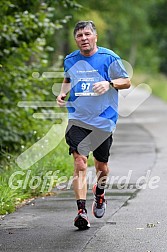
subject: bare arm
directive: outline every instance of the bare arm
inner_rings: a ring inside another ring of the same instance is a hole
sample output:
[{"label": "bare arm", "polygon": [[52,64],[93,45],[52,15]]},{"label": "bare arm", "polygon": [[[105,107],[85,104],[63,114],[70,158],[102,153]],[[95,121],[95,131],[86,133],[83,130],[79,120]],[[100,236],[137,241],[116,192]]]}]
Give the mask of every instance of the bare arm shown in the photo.
[{"label": "bare arm", "polygon": [[129,78],[120,78],[112,80],[113,86],[114,88],[119,89],[127,89],[131,86],[131,82]]},{"label": "bare arm", "polygon": [[[113,86],[113,88],[120,89],[127,89],[131,86],[131,82],[129,78],[120,78],[112,80]],[[110,89],[110,85],[108,81],[100,81],[102,82],[97,82],[95,83],[93,88],[94,92],[99,94],[99,95],[103,94],[109,90]]]},{"label": "bare arm", "polygon": [[58,95],[57,99],[57,103],[61,108],[61,106],[65,106],[66,102],[64,100],[70,90],[71,86],[71,85],[68,81],[68,79],[64,78],[61,88],[60,94]]}]

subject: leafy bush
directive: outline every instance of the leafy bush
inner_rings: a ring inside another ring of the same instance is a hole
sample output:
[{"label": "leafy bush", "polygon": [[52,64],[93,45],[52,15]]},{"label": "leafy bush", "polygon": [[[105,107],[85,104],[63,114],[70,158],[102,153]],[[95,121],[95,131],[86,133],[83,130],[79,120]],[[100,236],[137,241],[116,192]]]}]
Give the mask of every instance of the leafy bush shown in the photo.
[{"label": "leafy bush", "polygon": [[[63,23],[67,23],[70,17],[62,13],[56,16],[55,11],[55,7],[59,8],[67,8],[72,5],[73,1],[69,2],[68,0],[64,1],[37,1],[29,0],[28,2],[24,0],[18,1],[6,1],[2,0],[0,4],[0,16],[4,16],[0,24],[1,35],[0,33],[0,97],[1,101],[0,118],[0,142],[2,151],[18,151],[23,143],[26,144],[37,139],[37,135],[33,131],[39,131],[41,135],[49,129],[50,125],[50,121],[44,122],[40,122],[32,118],[32,114],[37,111],[37,107],[22,109],[17,106],[19,101],[36,101],[55,100],[55,98],[51,91],[52,90],[53,80],[40,78],[36,80],[33,75],[33,72],[41,73],[45,71],[49,71],[49,60],[50,52],[54,52],[54,48],[50,46],[48,42],[55,32],[63,27]],[[54,69],[55,71],[56,66],[55,64]]]}]

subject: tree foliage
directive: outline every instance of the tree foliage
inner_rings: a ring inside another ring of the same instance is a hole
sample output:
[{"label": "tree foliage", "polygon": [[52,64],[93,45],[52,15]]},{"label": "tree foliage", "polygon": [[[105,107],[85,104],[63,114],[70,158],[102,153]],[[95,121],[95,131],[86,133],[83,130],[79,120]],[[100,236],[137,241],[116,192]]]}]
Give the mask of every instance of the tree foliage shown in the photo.
[{"label": "tree foliage", "polygon": [[[98,25],[99,38],[102,37],[102,41],[98,40],[102,45],[110,48],[117,52],[121,57],[127,60],[135,67],[152,72],[159,70],[165,73],[167,72],[166,63],[165,64],[167,58],[165,53],[166,51],[166,30],[167,18],[166,14],[167,0],[151,0],[147,1],[143,0],[138,1],[128,0],[129,1],[120,0],[116,1],[112,0],[97,1],[93,0],[86,0],[84,1],[78,0],[79,3],[82,3],[84,12],[78,15],[78,19],[83,18],[85,13],[87,18],[90,19],[94,18],[95,23]],[[101,29],[98,23],[98,19],[103,19],[103,23],[105,23],[105,30]],[[97,18],[92,15],[92,11],[96,11],[97,15]]]},{"label": "tree foliage", "polygon": [[155,47],[155,53],[158,54],[159,58],[159,63],[160,61],[159,67],[160,71],[166,74],[167,74],[167,28],[166,30],[167,24],[167,17],[166,13],[167,7],[167,0],[159,0],[157,4],[153,6],[152,6],[150,14],[150,23],[153,28],[153,32],[151,38],[150,44]]},{"label": "tree foliage", "polygon": [[18,149],[22,144],[37,138],[33,133],[37,131],[44,132],[41,129],[49,127],[49,124],[42,122],[37,122],[32,117],[33,112],[38,108],[23,109],[17,107],[18,102],[23,100],[30,101],[46,100],[55,98],[51,91],[51,85],[54,82],[46,79],[39,78],[38,80],[33,78],[32,73],[35,71],[40,73],[41,72],[48,69],[50,53],[54,51],[54,48],[50,42],[50,38],[66,24],[72,16],[66,14],[66,9],[71,10],[79,7],[79,5],[73,1],[65,0],[52,1],[14,0],[2,0],[0,4],[0,15],[1,19],[0,28],[0,94],[1,101],[0,118],[0,126],[1,148],[3,150],[9,149],[9,151]]}]

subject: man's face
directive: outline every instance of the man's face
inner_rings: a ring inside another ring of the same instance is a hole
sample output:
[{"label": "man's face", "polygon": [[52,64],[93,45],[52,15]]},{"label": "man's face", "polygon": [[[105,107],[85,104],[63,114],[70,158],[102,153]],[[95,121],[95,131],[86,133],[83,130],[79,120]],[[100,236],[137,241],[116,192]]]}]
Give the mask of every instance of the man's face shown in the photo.
[{"label": "man's face", "polygon": [[97,48],[96,44],[97,40],[97,34],[93,33],[93,31],[89,28],[84,27],[86,28],[82,29],[81,29],[76,32],[75,39],[77,45],[83,55],[92,55],[95,51],[96,53]]}]

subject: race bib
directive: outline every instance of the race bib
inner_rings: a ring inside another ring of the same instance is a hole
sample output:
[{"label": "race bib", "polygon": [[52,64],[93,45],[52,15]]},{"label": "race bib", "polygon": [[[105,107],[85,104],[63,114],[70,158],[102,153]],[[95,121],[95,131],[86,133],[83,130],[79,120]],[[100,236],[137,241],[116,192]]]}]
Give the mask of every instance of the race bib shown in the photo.
[{"label": "race bib", "polygon": [[74,80],[76,81],[76,83],[74,88],[75,90],[75,96],[97,96],[98,94],[93,91],[93,84],[99,81],[99,78],[91,77],[93,78],[82,78]]}]

